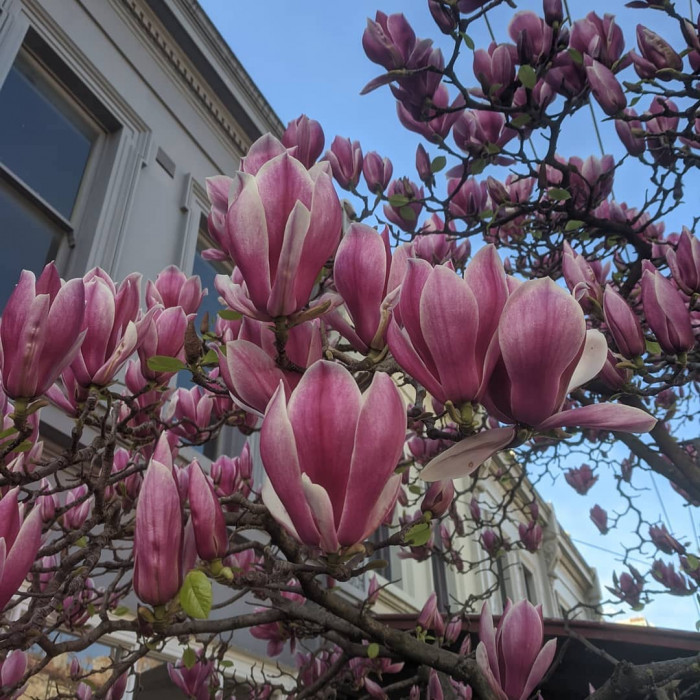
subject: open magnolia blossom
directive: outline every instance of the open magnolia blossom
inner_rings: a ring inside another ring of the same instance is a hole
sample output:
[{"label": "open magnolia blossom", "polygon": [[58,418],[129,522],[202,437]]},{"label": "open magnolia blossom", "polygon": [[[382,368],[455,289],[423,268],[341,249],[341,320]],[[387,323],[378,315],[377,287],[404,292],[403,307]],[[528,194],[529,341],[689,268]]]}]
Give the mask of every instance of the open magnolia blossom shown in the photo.
[{"label": "open magnolia blossom", "polygon": [[376,373],[370,387],[363,396],[350,373],[339,365],[324,360],[315,363],[308,369],[287,402],[283,382],[270,401],[261,429],[261,455],[268,478],[263,487],[262,496],[272,515],[299,541],[329,553],[361,542],[375,530],[395,504],[402,477],[394,471],[402,452],[406,428],[405,406],[397,388],[389,376],[382,373]]},{"label": "open magnolia blossom", "polygon": [[519,429],[526,429],[527,433],[548,431],[569,426],[637,432],[648,432],[656,423],[656,419],[638,408],[617,404],[595,404],[562,411],[567,394],[595,377],[604,366],[608,353],[605,337],[597,330],[587,330],[582,308],[573,297],[549,278],[524,282],[512,292],[503,307],[497,329],[486,354],[484,404],[490,415],[510,426],[483,431],[461,441],[432,460],[421,472],[421,479],[432,481],[469,475],[489,458],[515,441]]}]

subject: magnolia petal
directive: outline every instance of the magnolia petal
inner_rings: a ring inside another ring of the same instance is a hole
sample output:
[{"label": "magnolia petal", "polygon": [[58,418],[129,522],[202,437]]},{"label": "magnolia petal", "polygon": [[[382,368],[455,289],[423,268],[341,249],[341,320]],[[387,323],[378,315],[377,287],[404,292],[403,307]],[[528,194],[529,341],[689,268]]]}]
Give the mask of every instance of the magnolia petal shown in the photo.
[{"label": "magnolia petal", "polygon": [[496,637],[496,631],[494,627],[489,602],[485,601],[482,607],[479,623],[479,637],[480,641],[479,646],[483,646],[483,649],[486,654],[488,661],[487,665],[499,679],[500,677],[500,672],[498,655]]},{"label": "magnolia petal", "polygon": [[569,426],[615,430],[627,432],[648,432],[654,427],[657,421],[654,417],[642,410],[637,408],[620,404],[602,403],[577,408],[560,412],[547,419],[537,426],[537,430],[544,431]]},{"label": "magnolia petal", "polygon": [[427,391],[444,404],[447,399],[438,380],[428,368],[412,343],[407,330],[400,328],[393,317],[388,324],[386,337],[388,346],[394,358],[402,369],[423,385]]},{"label": "magnolia petal", "polygon": [[475,400],[481,379],[481,364],[475,356],[479,321],[479,308],[472,289],[455,272],[444,266],[437,266],[427,279],[420,300],[420,321],[422,336],[437,370],[444,397],[458,403]]},{"label": "magnolia petal", "polygon": [[[298,541],[302,541],[284,505],[277,494],[269,478],[266,478],[261,489],[261,496],[263,502],[272,516],[279,523]],[[320,533],[316,541],[320,542]]]},{"label": "magnolia petal", "polygon": [[608,346],[604,335],[599,330],[587,330],[586,337],[583,353],[569,382],[567,393],[583,385],[598,375],[605,364],[608,351]]},{"label": "magnolia petal", "polygon": [[263,465],[274,489],[282,501],[299,535],[302,542],[317,546],[320,539],[320,535],[313,519],[302,487],[300,462],[294,430],[287,409],[283,382],[280,383],[269,404],[261,427],[260,450]]},{"label": "magnolia petal", "polygon": [[528,676],[519,700],[527,700],[536,686],[540,683],[553,661],[556,652],[557,640],[553,639],[545,644],[540,651],[534,663]]},{"label": "magnolia petal", "polygon": [[488,459],[501,450],[506,448],[515,438],[516,430],[512,427],[505,427],[491,430],[487,430],[466,438],[433,459],[419,474],[422,480],[430,482],[445,479],[454,479],[469,475]]},{"label": "magnolia petal", "polygon": [[[342,513],[346,487],[349,477],[358,416],[360,412],[361,394],[352,376],[342,366],[323,360],[313,364],[304,375],[290,398],[288,411],[290,424],[296,443],[300,468],[314,483],[323,486],[328,493],[338,522]],[[284,501],[284,495],[280,490],[282,486],[275,483],[276,489]]]},{"label": "magnolia petal", "polygon": [[503,689],[509,697],[519,697],[530,673],[531,668],[541,649],[543,640],[543,630],[541,618],[536,608],[528,600],[522,600],[512,606],[503,616],[499,638],[499,647],[504,663],[501,678],[503,682]]},{"label": "magnolia petal", "polygon": [[270,282],[271,274],[269,256],[268,231],[264,208],[255,178],[244,173],[237,173],[235,179],[242,183],[235,201],[231,205],[226,216],[226,226],[229,232],[236,232],[226,238],[230,241],[231,253],[246,283],[250,296],[257,308],[265,309],[271,290]]},{"label": "magnolia petal", "polygon": [[566,394],[566,390],[583,348],[586,330],[584,317],[580,306],[572,296],[549,278],[527,281],[511,294],[503,309],[498,330],[499,342],[504,365],[511,382],[510,407],[513,421],[527,425],[537,425],[558,410]]},{"label": "magnolia petal", "polygon": [[340,243],[335,258],[333,278],[337,289],[343,298],[353,320],[357,334],[368,347],[371,343],[379,325],[380,309],[384,297],[387,271],[387,254],[383,238],[371,227],[361,224],[352,224]]},{"label": "magnolia petal", "polygon": [[[297,278],[300,273],[300,266],[304,240],[310,224],[310,212],[301,202],[297,201],[288,217],[284,231],[284,236],[279,261],[272,285],[270,297],[267,306],[267,311],[272,317],[283,316],[288,316],[304,307],[308,299],[297,299],[294,292]],[[317,270],[314,274],[314,280],[318,272]]]},{"label": "magnolia petal", "polygon": [[321,548],[328,553],[337,552],[340,547],[337,536],[333,508],[328,493],[322,486],[312,483],[307,474],[302,474],[301,481],[303,490],[313,518],[321,537],[320,544]]},{"label": "magnolia petal", "polygon": [[344,544],[352,544],[361,540],[374,505],[374,498],[381,492],[395,468],[402,453],[406,430],[406,414],[404,404],[398,389],[389,375],[380,372],[375,374],[370,388],[363,396],[356,429],[351,464],[338,532],[338,536]]},{"label": "magnolia petal", "polygon": [[401,487],[402,479],[400,474],[395,474],[389,479],[374,503],[371,511],[366,519],[364,531],[360,537],[354,541],[361,541],[367,539],[384,521],[394,507],[396,503]]}]

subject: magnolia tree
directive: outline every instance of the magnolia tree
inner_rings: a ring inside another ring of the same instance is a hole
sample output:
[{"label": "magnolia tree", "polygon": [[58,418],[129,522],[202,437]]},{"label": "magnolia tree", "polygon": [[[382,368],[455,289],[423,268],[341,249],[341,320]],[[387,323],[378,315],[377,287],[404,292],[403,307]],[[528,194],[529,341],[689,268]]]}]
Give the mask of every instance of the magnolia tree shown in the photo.
[{"label": "magnolia tree", "polygon": [[[168,267],[140,293],[139,274],[116,283],[100,268],[64,283],[52,263],[38,276],[24,271],[2,315],[2,461],[0,465],[0,681],[3,697],[16,697],[60,655],[70,655],[70,683],[54,686],[57,697],[121,697],[140,658],[177,638],[185,650],[169,675],[188,697],[373,697],[527,699],[555,662],[556,640],[543,643],[542,611],[525,600],[509,605],[495,625],[487,600],[495,588],[448,604],[431,595],[410,631],[389,627],[372,612],[380,592],[374,577],[365,602],[352,604],[337,585],[383,567],[391,547],[419,561],[434,557],[463,573],[497,567],[506,549],[538,550],[543,534],[536,501],[518,506],[513,494],[548,470],[585,495],[602,470],[615,472],[620,496],[632,506],[634,474],[647,469],[669,480],[691,507],[700,501],[700,467],[691,417],[697,407],[700,251],[693,218],[681,232],[665,233],[663,220],[681,203],[700,148],[700,38],[697,24],[669,0],[629,2],[639,21],[652,26],[661,12],[673,21],[665,39],[641,23],[631,50],[613,16],[565,17],[559,0],[545,0],[542,14],[515,12],[508,27],[509,41],[476,48],[468,33],[472,22],[502,3],[498,0],[429,0],[427,9],[453,48],[449,57],[415,34],[404,16],[378,13],[361,38],[365,53],[384,70],[365,90],[390,85],[402,125],[426,139],[416,152],[417,179],[393,176],[391,160],[338,136],[325,154],[322,126],[304,116],[290,123],[281,141],[268,134],[252,145],[237,173],[210,178],[209,257],[231,267],[215,281],[223,311],[195,328],[194,319],[205,292],[199,280]],[[649,540],[661,554],[619,572],[607,585],[610,599],[639,610],[655,591],[692,595],[700,584],[699,555],[637,508],[637,559]],[[696,658],[617,668],[590,697],[691,696],[700,678]],[[624,158],[560,157],[557,146],[574,114],[599,104],[627,152]],[[270,657],[295,648],[297,670],[259,675],[243,687],[226,653],[233,635],[245,647],[242,629],[267,642]],[[223,427],[255,437],[265,477],[254,480],[251,450],[188,463],[186,447],[213,441]],[[618,202],[611,196],[616,173],[632,161],[649,185],[639,202]],[[39,417],[59,408],[72,422],[59,448],[43,449]],[[115,636],[129,644],[118,658],[96,669],[84,661],[92,645]],[[498,482],[503,499],[486,507],[477,495],[483,483]],[[614,442],[623,442],[630,457],[613,464],[607,456]],[[465,615],[482,612],[473,651]],[[613,524],[597,504],[590,513],[601,532]],[[481,556],[468,558],[463,537],[481,542]],[[192,389],[175,388],[177,372],[190,377]],[[519,541],[505,535],[510,522],[519,526]],[[479,466],[507,449],[491,470]],[[570,457],[583,453],[587,463],[573,468]]]}]

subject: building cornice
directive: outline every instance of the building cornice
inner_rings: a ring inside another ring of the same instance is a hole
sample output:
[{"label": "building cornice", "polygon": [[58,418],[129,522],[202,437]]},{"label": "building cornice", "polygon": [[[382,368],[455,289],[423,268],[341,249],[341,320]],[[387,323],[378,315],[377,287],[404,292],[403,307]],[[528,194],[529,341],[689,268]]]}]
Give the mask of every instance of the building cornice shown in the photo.
[{"label": "building cornice", "polygon": [[[118,0],[149,41],[152,47],[178,78],[182,89],[188,92],[228,136],[239,155],[243,155],[254,140],[267,130],[280,131],[280,121],[228,47],[220,45],[224,42],[195,0]],[[218,58],[225,57],[227,70],[221,71],[199,46],[202,40],[214,47]],[[178,18],[175,9],[180,10],[190,24]],[[234,88],[242,93],[238,96]]]}]

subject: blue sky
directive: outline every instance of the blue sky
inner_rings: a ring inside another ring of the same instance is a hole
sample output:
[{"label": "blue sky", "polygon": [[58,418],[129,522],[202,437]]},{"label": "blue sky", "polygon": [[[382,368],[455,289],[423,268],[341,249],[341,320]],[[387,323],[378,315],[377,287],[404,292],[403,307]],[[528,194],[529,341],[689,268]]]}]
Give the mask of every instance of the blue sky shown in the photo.
[{"label": "blue sky", "polygon": [[[425,0],[356,0],[350,4],[323,0],[247,2],[240,0],[199,0],[203,7],[284,123],[304,112],[322,123],[328,147],[336,134],[361,141],[364,152],[374,150],[392,159],[395,177],[405,174],[415,180],[415,150],[420,138],[402,128],[396,117],[395,102],[387,87],[365,96],[358,95],[364,85],[383,71],[365,57],[360,41],[368,17],[374,17],[376,10],[405,13],[419,37],[430,37],[444,49],[447,45],[432,21]],[[577,495],[562,479],[539,486],[544,499],[554,502],[560,522],[576,541],[583,555],[597,568],[603,586],[610,583],[612,570],[623,571],[615,555],[582,543],[619,553],[625,524],[602,538],[588,518],[588,509],[597,502],[611,513],[621,506],[615,497],[613,477],[605,472],[586,498]],[[662,501],[658,498],[649,475],[638,474],[634,485],[640,489],[635,502],[649,521],[664,519],[664,509],[669,516],[668,529],[679,534],[691,533],[691,521],[681,499],[657,477]],[[664,596],[646,608],[643,615],[655,626],[693,629],[700,615],[692,599]],[[589,112],[584,112],[571,124],[561,149],[562,155],[600,155]],[[618,20],[624,31],[627,48],[635,46],[634,29],[637,22],[645,22],[674,43],[678,31],[656,13],[625,11]],[[632,205],[639,204],[648,175],[629,165],[627,171],[616,178],[615,197]],[[602,14],[611,8],[610,0],[568,0],[576,20],[591,10]],[[616,135],[596,105],[605,151],[619,156],[622,151]],[[491,16],[491,25],[498,41],[507,40],[507,24],[511,11],[506,7]],[[469,32],[478,47],[486,47],[490,40],[485,24],[479,21]],[[679,230],[684,214],[682,210],[667,226],[667,230]],[[540,8],[540,3],[518,3],[519,8]],[[697,178],[686,188],[690,193],[700,182]],[[627,454],[614,452],[612,459],[620,459]],[[700,522],[700,514],[695,510],[695,523]]]}]

